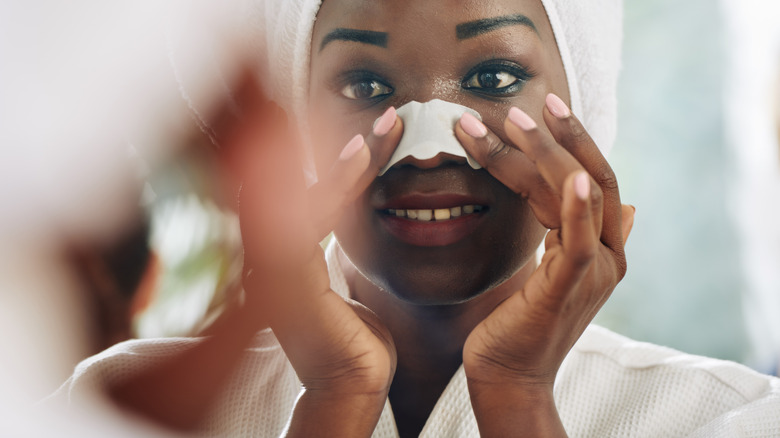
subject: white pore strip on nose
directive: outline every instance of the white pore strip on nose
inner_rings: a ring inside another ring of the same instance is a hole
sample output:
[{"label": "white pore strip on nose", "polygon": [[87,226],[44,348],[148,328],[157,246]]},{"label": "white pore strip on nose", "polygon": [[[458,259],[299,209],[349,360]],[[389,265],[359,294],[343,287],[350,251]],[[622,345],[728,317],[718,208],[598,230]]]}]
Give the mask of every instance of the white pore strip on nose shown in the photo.
[{"label": "white pore strip on nose", "polygon": [[472,168],[477,169],[482,168],[475,160],[468,155],[455,136],[454,127],[464,112],[468,112],[481,120],[481,116],[474,110],[464,106],[436,99],[425,103],[412,101],[397,109],[397,113],[404,123],[404,134],[397,148],[386,166],[379,172],[380,176],[396,163],[409,156],[422,160],[430,159],[441,153],[464,157]]}]

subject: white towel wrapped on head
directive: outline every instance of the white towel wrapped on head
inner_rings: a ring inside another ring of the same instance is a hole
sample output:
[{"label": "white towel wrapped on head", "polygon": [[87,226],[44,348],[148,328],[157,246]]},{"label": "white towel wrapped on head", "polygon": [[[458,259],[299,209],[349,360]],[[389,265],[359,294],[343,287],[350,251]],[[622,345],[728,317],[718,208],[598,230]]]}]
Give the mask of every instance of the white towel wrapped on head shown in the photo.
[{"label": "white towel wrapped on head", "polygon": [[[617,111],[616,90],[622,39],[622,0],[541,0],[547,12],[559,49],[568,81],[572,110],[580,119],[605,156],[613,145],[616,133],[616,115]],[[253,5],[246,8],[256,26],[251,26],[258,32],[254,37],[260,53],[259,66],[266,89],[275,101],[297,116],[303,124],[308,92],[312,30],[322,0],[244,0]]]}]

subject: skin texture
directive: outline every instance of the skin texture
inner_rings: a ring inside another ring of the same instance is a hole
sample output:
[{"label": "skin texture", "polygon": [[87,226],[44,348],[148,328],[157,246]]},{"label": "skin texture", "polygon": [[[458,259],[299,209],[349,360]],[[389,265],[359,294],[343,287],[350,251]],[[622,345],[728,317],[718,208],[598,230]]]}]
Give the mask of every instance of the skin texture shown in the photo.
[{"label": "skin texture", "polygon": [[[353,297],[373,309],[390,329],[398,349],[398,368],[389,394],[401,435],[418,434],[437,399],[462,360],[462,346],[474,326],[491,312],[496,305],[521,288],[534,268],[533,253],[544,235],[526,199],[519,196],[484,170],[474,171],[456,157],[440,157],[424,162],[407,160],[375,181],[355,204],[348,206],[335,232],[343,249]],[[409,101],[446,100],[477,109],[487,126],[501,139],[508,143],[503,121],[511,105],[526,109],[533,118],[540,121],[545,94],[554,92],[569,100],[564,71],[545,12],[539,1],[451,2],[372,2],[327,0],[320,10],[313,34],[310,90],[313,126],[318,138],[333,138],[333,147],[324,142],[318,143],[320,160],[327,163],[339,144],[358,127],[369,130],[374,119],[390,105],[398,107]],[[446,192],[454,190],[467,192],[488,200],[491,209],[482,228],[459,243],[445,248],[410,247],[387,235],[378,223],[374,206],[395,193]],[[466,90],[462,85],[477,64],[496,59],[513,62],[534,74],[518,91],[500,96]],[[342,76],[350,70],[369,70],[394,90],[391,96],[361,102],[344,98]],[[456,37],[456,25],[477,19],[520,14],[530,17],[537,29],[512,24],[462,41]],[[363,29],[388,33],[387,48],[353,42],[332,42],[320,50],[322,39],[335,28]],[[536,186],[545,186],[543,179],[528,161],[517,170],[536,176]],[[558,196],[544,192],[541,202],[560,203]],[[490,293],[473,298],[488,289]]]},{"label": "skin texture", "polygon": [[[623,247],[633,221],[633,208],[622,205],[613,172],[575,116],[565,108],[569,100],[562,65],[544,10],[538,0],[390,2],[327,0],[319,13],[312,42],[310,124],[315,145],[319,182],[307,190],[301,173],[297,142],[280,132],[284,117],[266,101],[251,80],[235,92],[244,116],[216,122],[228,173],[240,180],[239,210],[245,254],[244,278],[245,302],[213,329],[212,337],[164,365],[120,385],[114,392],[116,399],[164,423],[184,429],[196,427],[256,329],[271,326],[304,387],[292,414],[289,436],[371,436],[388,395],[400,435],[418,436],[441,393],[459,366],[464,365],[472,405],[482,436],[566,436],[552,394],[554,378],[564,358],[626,271]],[[372,133],[372,125],[389,107],[438,98],[474,108],[483,116],[485,135],[471,136],[460,121],[454,128],[458,140],[485,169],[474,171],[457,157],[439,156],[427,161],[405,160],[376,179],[403,134],[403,120],[396,118],[388,132]],[[454,193],[476,199],[486,207],[471,233],[444,248],[398,242],[384,227],[383,204],[410,196],[424,199]],[[350,287],[351,299],[343,299],[330,289],[327,267],[318,242],[334,229],[343,249],[340,260]],[[473,90],[474,68],[487,62],[489,74],[510,67],[526,81],[510,88],[503,73],[497,75],[508,94]],[[499,27],[467,39],[457,39],[457,25],[475,20],[523,14],[536,28],[518,24]],[[322,40],[338,27],[388,33],[380,45],[336,39],[323,46]],[[524,110],[533,122],[522,128],[506,115]],[[546,230],[545,255],[537,268],[533,255]],[[378,99],[352,99],[358,90],[379,90]],[[558,107],[552,94],[563,97],[563,113],[550,111]],[[359,147],[343,153],[356,134]]]},{"label": "skin texture", "polygon": [[[568,95],[562,66],[544,10],[538,2],[495,2],[491,5],[438,2],[370,2],[327,0],[322,7],[315,26],[312,46],[311,111],[316,138],[330,140],[316,144],[321,162],[328,163],[339,148],[356,129],[365,133],[388,106],[398,107],[411,100],[422,101],[440,99],[472,107],[480,113],[488,126],[501,136],[503,120],[511,104],[526,108],[536,117],[541,116],[541,106],[533,107],[532,102],[541,102],[547,92]],[[452,304],[493,288],[510,277],[531,258],[543,235],[526,203],[484,171],[473,171],[453,157],[410,163],[376,180],[358,202],[348,207],[336,231],[339,241],[360,272],[373,283],[409,301],[428,304]],[[375,206],[404,193],[468,192],[489,202],[492,209],[488,223],[454,248],[410,248],[382,232],[373,215]],[[512,96],[497,97],[465,90],[461,83],[477,64],[493,59],[512,60],[537,75]],[[394,89],[391,96],[366,102],[347,99],[341,94],[344,83],[341,78],[347,71],[370,70]],[[525,26],[509,26],[466,40],[457,40],[455,30],[457,24],[477,19],[523,13],[537,23],[540,35]],[[329,31],[341,27],[388,32],[388,48],[350,42],[332,42],[320,51],[320,42]],[[388,272],[388,264],[398,268]]]}]

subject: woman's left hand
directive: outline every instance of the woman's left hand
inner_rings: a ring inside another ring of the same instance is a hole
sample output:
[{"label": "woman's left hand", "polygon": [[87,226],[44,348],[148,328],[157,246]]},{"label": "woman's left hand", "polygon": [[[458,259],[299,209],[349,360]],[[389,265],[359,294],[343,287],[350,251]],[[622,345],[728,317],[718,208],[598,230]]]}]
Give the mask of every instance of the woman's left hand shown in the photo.
[{"label": "woman's left hand", "polygon": [[541,263],[523,287],[503,302],[471,332],[464,346],[463,361],[473,405],[482,435],[491,436],[509,431],[526,431],[529,436],[558,436],[566,434],[557,415],[552,394],[554,380],[563,360],[626,272],[624,244],[633,223],[633,208],[621,204],[616,178],[611,168],[579,121],[555,95],[549,95],[542,115],[550,133],[540,127],[522,111],[513,107],[504,123],[508,144],[489,131],[483,136],[468,135],[486,131],[463,128],[476,120],[462,120],[456,127],[456,134],[467,151],[489,172],[506,186],[527,199],[537,218],[549,230],[545,242],[546,251]]}]

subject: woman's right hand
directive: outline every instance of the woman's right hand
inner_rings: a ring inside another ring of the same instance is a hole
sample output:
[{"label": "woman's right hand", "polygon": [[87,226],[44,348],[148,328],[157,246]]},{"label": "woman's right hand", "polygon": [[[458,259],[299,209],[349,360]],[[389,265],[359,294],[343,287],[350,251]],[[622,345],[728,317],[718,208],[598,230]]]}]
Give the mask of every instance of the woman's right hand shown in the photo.
[{"label": "woman's right hand", "polygon": [[[358,135],[347,144],[327,175],[319,175],[319,182],[307,189],[304,182],[299,151],[288,135],[283,111],[265,99],[255,82],[250,80],[244,83],[238,95],[242,116],[221,129],[224,134],[220,142],[240,176],[239,212],[244,249],[244,269],[245,311],[253,318],[260,318],[272,328],[303,385],[304,391],[297,403],[289,434],[305,436],[339,430],[339,436],[370,436],[381,413],[396,366],[396,353],[390,334],[374,313],[357,302],[341,297],[331,289],[324,254],[319,243],[334,227],[344,206],[353,201],[370,183],[389,158],[401,137],[403,126],[393,109],[389,110],[366,139]],[[344,414],[355,412],[354,419]]]}]

